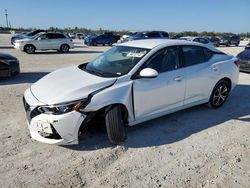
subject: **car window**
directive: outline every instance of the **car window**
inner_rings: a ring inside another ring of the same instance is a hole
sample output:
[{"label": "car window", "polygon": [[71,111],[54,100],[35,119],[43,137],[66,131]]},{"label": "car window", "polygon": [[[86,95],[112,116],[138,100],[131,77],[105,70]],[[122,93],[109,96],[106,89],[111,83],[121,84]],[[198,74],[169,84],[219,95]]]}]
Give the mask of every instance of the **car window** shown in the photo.
[{"label": "car window", "polygon": [[160,36],[161,35],[157,32],[150,32],[148,33],[147,34],[148,38],[159,38]]},{"label": "car window", "polygon": [[48,39],[48,34],[44,34],[42,35],[41,35],[37,38],[43,39],[41,40]]},{"label": "car window", "polygon": [[201,38],[199,39],[201,43],[206,44],[208,43],[208,40],[204,39],[205,38]]},{"label": "car window", "polygon": [[196,38],[192,41],[199,42],[199,38]]},{"label": "car window", "polygon": [[63,34],[57,33],[49,33],[48,36],[49,39],[53,39],[66,38]]},{"label": "car window", "polygon": [[158,52],[151,58],[149,60],[143,67],[144,68],[151,68],[155,70],[159,73],[163,73],[164,72],[173,70],[178,68],[179,66],[179,57],[177,47],[169,47],[164,49],[163,49]]},{"label": "car window", "polygon": [[163,35],[161,36],[168,38],[169,37],[168,33],[164,32],[160,33]]},{"label": "car window", "polygon": [[205,59],[205,61],[207,61],[213,56],[213,52],[210,50],[206,48],[203,48]]},{"label": "car window", "polygon": [[203,48],[198,46],[183,46],[182,48],[183,54],[185,65],[185,66],[189,66],[198,64],[202,63],[206,61],[204,55]]}]

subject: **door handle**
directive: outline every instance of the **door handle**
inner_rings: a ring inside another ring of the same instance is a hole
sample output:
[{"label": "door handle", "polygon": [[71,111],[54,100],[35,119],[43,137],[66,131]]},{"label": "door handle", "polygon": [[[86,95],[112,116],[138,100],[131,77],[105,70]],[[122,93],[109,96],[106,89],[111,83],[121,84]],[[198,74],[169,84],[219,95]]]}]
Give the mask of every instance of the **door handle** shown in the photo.
[{"label": "door handle", "polygon": [[177,76],[174,80],[179,82],[182,81],[182,77],[181,76]]},{"label": "door handle", "polygon": [[219,69],[215,66],[211,66],[213,67],[211,68],[213,71],[217,71]]}]

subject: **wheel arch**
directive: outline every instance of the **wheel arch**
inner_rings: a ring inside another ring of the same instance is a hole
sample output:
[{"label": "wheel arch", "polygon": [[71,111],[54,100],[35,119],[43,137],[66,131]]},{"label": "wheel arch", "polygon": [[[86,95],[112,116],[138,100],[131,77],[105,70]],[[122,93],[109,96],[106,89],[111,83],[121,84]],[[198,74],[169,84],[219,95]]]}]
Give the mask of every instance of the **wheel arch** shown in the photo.
[{"label": "wheel arch", "polygon": [[67,45],[69,48],[70,49],[71,48],[69,44],[65,43],[62,43],[60,46],[60,50],[63,45]]},{"label": "wheel arch", "polygon": [[218,81],[217,82],[216,84],[221,81],[223,80],[227,82],[229,84],[229,88],[231,91],[232,83],[232,82],[230,78],[228,77],[224,77],[222,78]]},{"label": "wheel arch", "polygon": [[30,43],[26,44],[25,44],[23,48],[25,50],[26,47],[29,46],[29,45],[34,47],[35,49],[36,50],[37,50],[36,46],[33,44],[28,44]]}]

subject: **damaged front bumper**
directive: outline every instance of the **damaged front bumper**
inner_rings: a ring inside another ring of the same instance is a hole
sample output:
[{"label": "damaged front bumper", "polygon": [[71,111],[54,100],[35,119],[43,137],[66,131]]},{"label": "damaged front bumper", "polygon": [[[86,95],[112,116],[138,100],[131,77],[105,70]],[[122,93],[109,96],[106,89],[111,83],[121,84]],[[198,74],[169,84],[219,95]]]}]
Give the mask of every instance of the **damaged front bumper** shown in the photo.
[{"label": "damaged front bumper", "polygon": [[87,116],[77,111],[73,111],[68,113],[57,115],[48,114],[44,114],[40,113],[37,109],[39,101],[34,102],[35,98],[30,99],[31,93],[30,91],[26,91],[25,96],[30,96],[26,98],[23,98],[24,106],[26,113],[27,121],[31,136],[33,139],[44,143],[61,145],[65,145],[78,144],[78,135],[80,127],[86,117]]}]

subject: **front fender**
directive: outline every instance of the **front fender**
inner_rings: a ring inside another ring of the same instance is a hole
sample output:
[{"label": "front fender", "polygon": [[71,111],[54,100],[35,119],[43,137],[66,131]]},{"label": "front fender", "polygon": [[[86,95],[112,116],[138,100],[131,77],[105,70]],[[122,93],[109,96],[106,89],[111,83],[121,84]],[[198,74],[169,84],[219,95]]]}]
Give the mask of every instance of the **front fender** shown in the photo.
[{"label": "front fender", "polygon": [[128,114],[128,120],[129,122],[134,121],[133,105],[132,100],[132,81],[128,81],[130,82],[117,83],[114,85],[106,89],[105,89],[98,93],[93,96],[90,103],[88,105],[84,110],[86,112],[90,112],[97,111],[103,108],[104,107],[114,104],[122,104],[127,108]]}]

